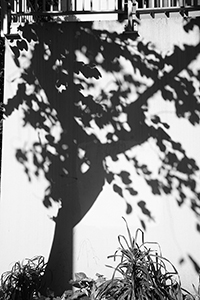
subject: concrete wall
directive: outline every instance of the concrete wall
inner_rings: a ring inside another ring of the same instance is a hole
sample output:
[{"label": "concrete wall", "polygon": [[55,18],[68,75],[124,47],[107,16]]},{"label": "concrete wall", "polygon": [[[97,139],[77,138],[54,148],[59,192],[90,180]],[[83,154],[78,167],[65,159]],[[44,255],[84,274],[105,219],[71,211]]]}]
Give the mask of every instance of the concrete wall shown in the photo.
[{"label": "concrete wall", "polygon": [[[174,60],[174,70],[180,70],[164,86],[173,86],[173,80],[178,76],[189,79],[188,74],[196,74],[190,77],[194,88],[193,96],[199,98],[199,88],[198,77],[200,58],[197,52],[200,38],[198,23],[191,31],[186,32],[183,27],[183,18],[178,14],[172,14],[168,19],[163,13],[152,18],[148,16],[142,16],[138,30],[140,35],[137,41],[130,33],[121,34],[125,26],[115,21],[96,22],[92,25],[84,25],[86,29],[81,31],[78,24],[72,23],[61,25],[42,25],[40,29],[32,27],[44,45],[33,41],[28,43],[29,51],[23,50],[18,58],[12,54],[17,52],[14,43],[6,41],[5,72],[5,104],[9,103],[8,116],[4,121],[1,186],[0,219],[0,273],[9,269],[13,262],[38,255],[43,255],[48,258],[55,244],[56,217],[61,204],[71,211],[65,215],[74,220],[66,226],[74,226],[71,242],[73,243],[73,272],[81,271],[94,278],[97,272],[109,277],[112,271],[104,265],[113,263],[107,260],[107,255],[113,254],[118,246],[117,238],[118,234],[126,234],[126,228],[122,216],[126,218],[134,236],[136,229],[146,226],[145,237],[146,241],[156,241],[160,244],[164,256],[171,260],[180,272],[183,286],[191,290],[192,283],[197,284],[197,275],[193,262],[200,263],[199,252],[200,241],[198,227],[199,216],[197,211],[192,210],[191,201],[194,197],[197,202],[199,189],[198,170],[191,176],[182,172],[189,179],[194,178],[197,187],[190,192],[183,190],[187,198],[181,208],[177,204],[179,190],[174,187],[168,195],[162,190],[160,194],[153,193],[143,176],[138,175],[132,160],[127,160],[127,156],[136,157],[141,164],[146,164],[155,178],[159,178],[158,168],[162,166],[164,153],[158,149],[153,138],[149,138],[140,143],[130,140],[130,124],[127,119],[128,111],[120,116],[125,129],[124,134],[116,134],[117,145],[113,151],[105,134],[113,131],[113,121],[102,127],[90,119],[88,126],[77,117],[73,126],[73,115],[77,112],[70,105],[68,100],[76,102],[80,94],[76,94],[74,90],[67,91],[67,86],[59,85],[59,90],[52,86],[62,77],[53,77],[59,70],[60,53],[66,56],[68,74],[73,69],[74,82],[82,84],[81,93],[88,101],[101,99],[102,90],[109,98],[113,90],[117,91],[120,85],[120,98],[124,97],[122,92],[130,88],[129,96],[123,100],[127,103],[131,103],[157,83],[157,90],[149,94],[148,103],[147,119],[156,114],[171,127],[165,130],[172,140],[181,143],[187,156],[194,159],[199,167],[200,129],[198,123],[194,126],[188,120],[188,115],[177,118],[175,102],[164,99],[160,81],[145,72],[142,61],[146,57],[140,52],[138,44],[149,50],[146,56],[155,60],[155,53],[158,53],[157,59],[169,57],[180,48],[180,54]],[[86,36],[88,32],[92,34],[99,34],[103,40],[111,44],[110,51],[106,52],[105,65],[101,55],[92,58],[86,51],[92,49],[94,54],[95,43]],[[77,169],[73,170],[66,158],[62,158],[63,148],[66,152],[69,146],[67,138],[73,140],[73,133],[78,141],[78,151]],[[126,170],[131,182],[128,186],[137,190],[138,194],[134,196],[126,191],[127,184],[120,181],[117,175],[110,184],[104,173],[107,167],[114,175]],[[92,77],[78,71],[70,64],[76,57],[76,61],[86,64],[95,62],[98,73]],[[38,152],[37,165],[33,159],[34,145],[61,159],[54,161],[52,175],[47,177],[50,166],[48,159]],[[24,120],[24,115],[28,116],[29,105],[34,112],[44,109],[46,121],[39,121],[38,116],[30,115],[29,121]],[[82,33],[82,39],[88,39],[87,48],[84,44],[74,46],[73,34]],[[51,206],[43,201],[48,194],[49,183],[55,184],[56,200],[51,192],[50,197]],[[26,92],[16,93],[20,84],[25,81],[24,70],[35,79],[29,78],[25,86]],[[110,65],[112,58],[112,51],[116,51],[116,57],[121,69],[117,69],[117,64],[113,63],[114,70]],[[166,63],[165,68],[160,70],[159,76],[163,76],[164,72],[172,72],[173,66]],[[145,213],[137,203],[144,200],[150,213]],[[130,63],[133,56],[141,56],[141,65]],[[123,198],[113,190],[114,183],[122,188]],[[61,221],[62,232],[60,239],[70,232]],[[60,172],[64,170],[71,177],[64,180]],[[73,199],[78,199],[75,207],[71,210]],[[131,76],[131,80],[124,81],[124,74]],[[98,108],[91,107],[94,114],[99,114]],[[64,125],[68,131],[66,136],[63,140]],[[67,163],[60,167],[60,162],[66,159]],[[53,143],[47,139],[47,135],[53,137]],[[188,53],[185,44],[192,48]],[[128,49],[129,54],[118,49]],[[91,169],[90,176],[83,177]],[[49,38],[51,34],[52,40],[50,48]],[[58,250],[58,255],[62,254],[63,249]],[[103,100],[108,106],[109,99]],[[113,159],[116,151],[118,159]],[[88,156],[84,162],[84,153]],[[116,147],[123,147],[119,152]],[[101,143],[93,142],[93,138]],[[73,182],[73,177],[79,182]],[[191,97],[190,90],[187,98]],[[191,58],[187,59],[190,52]]]}]

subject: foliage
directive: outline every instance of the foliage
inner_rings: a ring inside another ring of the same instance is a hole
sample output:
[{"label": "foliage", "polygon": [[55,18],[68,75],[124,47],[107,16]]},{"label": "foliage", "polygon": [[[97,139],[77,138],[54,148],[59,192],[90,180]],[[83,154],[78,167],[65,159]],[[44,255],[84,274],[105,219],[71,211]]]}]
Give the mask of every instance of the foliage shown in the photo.
[{"label": "foliage", "polygon": [[[8,116],[22,104],[24,126],[31,125],[36,131],[44,130],[45,141],[37,141],[28,149],[21,148],[16,150],[16,157],[23,166],[29,180],[43,173],[50,185],[45,192],[43,202],[46,207],[51,206],[52,201],[57,201],[64,198],[58,187],[60,179],[52,169],[59,169],[58,174],[65,179],[67,173],[68,177],[78,178],[70,168],[72,162],[77,151],[76,146],[85,141],[98,147],[99,153],[103,153],[101,165],[104,165],[102,172],[96,171],[103,176],[98,181],[100,191],[105,180],[112,185],[113,189],[125,202],[127,206],[126,212],[130,214],[133,210],[132,205],[126,201],[126,196],[139,197],[139,191],[132,181],[131,174],[125,170],[115,174],[106,163],[106,156],[110,155],[113,162],[118,162],[119,154],[123,153],[127,162],[133,165],[137,174],[145,181],[154,195],[173,194],[177,204],[181,207],[190,201],[190,206],[195,215],[199,216],[200,196],[197,185],[197,179],[199,175],[199,167],[196,161],[189,156],[183,146],[170,135],[170,125],[162,119],[162,113],[151,114],[149,102],[156,93],[160,93],[163,100],[170,103],[177,117],[186,119],[190,124],[195,125],[199,124],[200,115],[199,94],[199,69],[195,75],[190,63],[195,61],[200,49],[200,44],[195,45],[185,45],[184,50],[175,45],[173,53],[164,55],[160,52],[150,43],[146,44],[141,39],[135,40],[130,36],[104,30],[93,29],[91,24],[77,26],[70,24],[66,27],[62,24],[54,26],[48,23],[20,26],[21,38],[17,43],[10,43],[16,64],[20,66],[20,54],[29,47],[30,43],[35,43],[29,67],[23,70],[16,94],[12,99],[8,99],[5,115]],[[140,161],[137,155],[131,156],[127,151],[137,146],[142,147],[147,141],[157,154],[160,165],[154,173],[149,166]],[[141,213],[140,221],[144,231],[146,228],[146,220],[154,220],[144,198],[136,203]],[[101,87],[98,96],[94,96],[94,90],[105,73],[113,76],[112,89]],[[90,167],[84,177],[87,177],[95,165],[89,150],[84,148],[85,154],[82,160],[78,158],[81,166],[84,160]],[[196,27],[200,27],[199,17],[185,22],[184,31],[189,32]],[[99,131],[110,126],[103,144],[93,129],[93,122]],[[61,131],[60,140],[54,143],[53,127],[59,122]],[[29,156],[32,155],[35,169],[32,175]],[[130,63],[130,68],[124,68],[123,59]],[[58,47],[54,46],[59,39],[63,43]],[[83,58],[81,62],[76,54],[80,52]],[[122,114],[126,116],[127,121],[121,121]],[[42,95],[43,90],[48,101]],[[71,38],[74,43],[67,43]],[[31,94],[29,87],[34,87]],[[146,80],[152,81],[151,86]],[[67,146],[67,151],[62,150]],[[172,70],[167,73],[166,69]],[[122,147],[123,141],[126,146]],[[126,130],[127,125],[130,130]]]},{"label": "foliage", "polygon": [[[108,256],[108,258],[113,258],[120,261],[114,269],[112,278],[108,280],[102,275],[96,274],[97,278],[96,280],[89,278],[85,273],[81,272],[75,274],[75,280],[71,280],[70,282],[76,289],[74,292],[70,291],[66,291],[61,297],[55,298],[53,292],[51,295],[52,298],[38,298],[39,300],[56,299],[62,300],[66,299],[71,300],[79,299],[90,300],[135,300],[182,300],[186,298],[192,300],[197,299],[197,294],[199,298],[199,289],[197,292],[194,286],[195,294],[194,296],[181,287],[181,283],[178,272],[172,263],[167,259],[162,256],[160,246],[155,242],[144,242],[144,233],[141,229],[137,229],[135,236],[133,239],[125,219],[123,218],[125,220],[128,234],[128,239],[122,235],[118,235],[119,247],[114,255]],[[137,243],[139,233],[141,233],[142,239],[141,246]],[[158,250],[153,250],[148,246],[157,245]],[[119,276],[115,275],[119,272]]]},{"label": "foliage", "polygon": [[[32,259],[28,259],[22,263],[16,262],[11,271],[3,274],[1,278],[0,299],[5,300],[96,300],[181,300],[185,299],[190,300],[198,300],[200,296],[200,283],[197,291],[193,284],[195,295],[191,295],[189,292],[182,288],[180,278],[178,272],[169,260],[163,257],[161,251],[160,246],[155,242],[144,242],[144,233],[141,229],[137,229],[134,239],[132,237],[128,225],[124,218],[128,234],[128,239],[122,235],[118,235],[119,247],[113,255],[107,257],[119,262],[116,267],[107,266],[115,269],[114,270],[112,278],[108,280],[102,275],[97,273],[97,279],[88,278],[84,272],[75,273],[75,280],[70,280],[70,284],[76,289],[65,291],[62,296],[56,297],[50,289],[47,289],[46,296],[41,295],[40,291],[41,281],[46,265],[43,257],[39,256]],[[138,241],[139,232],[141,234],[142,242],[139,246]],[[157,250],[150,249],[152,245],[157,246]],[[119,272],[119,276],[115,275]]]},{"label": "foliage", "polygon": [[[150,243],[158,246],[158,250],[152,250],[144,240],[143,232],[139,229],[136,232],[135,238],[132,239],[127,223],[126,223],[129,239],[127,240],[125,236],[121,235],[118,236],[120,247],[111,257],[115,260],[120,259],[119,264],[115,267],[112,279],[106,282],[101,285],[97,294],[97,299],[117,299],[122,300],[145,299],[143,300],[152,299],[182,299],[182,294],[180,288],[181,285],[178,273],[175,267],[167,259],[163,257],[157,243]],[[142,236],[142,244],[138,246],[137,239],[140,232]],[[116,277],[116,273],[120,273],[120,278]],[[168,270],[167,265],[171,266],[171,271]]]},{"label": "foliage", "polygon": [[195,287],[193,283],[193,287],[194,291],[194,296],[195,300],[199,300],[200,298],[200,275],[199,273],[198,284],[198,288]]},{"label": "foliage", "polygon": [[[135,299],[140,300],[149,300],[153,299],[158,300],[177,300],[190,299],[194,300],[199,293],[195,289],[195,296],[191,295],[188,291],[181,287],[181,282],[178,272],[169,260],[163,257],[161,251],[160,246],[155,242],[144,242],[144,233],[141,229],[137,229],[135,236],[135,238],[132,238],[129,228],[125,219],[123,218],[126,224],[128,235],[128,239],[122,235],[118,235],[119,247],[114,255],[108,256],[108,258],[113,258],[120,261],[114,269],[113,275],[111,279],[107,280],[104,276],[97,273],[97,279],[95,280],[89,278],[82,272],[75,274],[75,281],[71,280],[71,284],[78,289],[70,295],[68,292],[67,299],[71,300],[76,299],[117,300],[131,300]],[[137,243],[139,233],[141,232],[142,240],[141,246]],[[153,250],[148,246],[157,245],[158,250]],[[121,276],[115,276],[117,272]]]},{"label": "foliage", "polygon": [[3,300],[24,300],[33,299],[33,296],[37,294],[40,288],[41,284],[41,280],[45,270],[46,265],[43,256],[38,256],[31,259],[25,259],[22,263],[16,262],[10,271],[3,273],[1,277],[1,290],[4,296]]}]

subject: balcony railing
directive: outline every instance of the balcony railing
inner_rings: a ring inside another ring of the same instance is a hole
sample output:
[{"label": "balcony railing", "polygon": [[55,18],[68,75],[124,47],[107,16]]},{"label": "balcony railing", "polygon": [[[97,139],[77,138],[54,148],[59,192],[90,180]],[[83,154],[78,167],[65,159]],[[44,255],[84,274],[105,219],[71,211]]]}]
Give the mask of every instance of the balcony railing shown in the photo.
[{"label": "balcony railing", "polygon": [[10,0],[9,3],[12,14],[27,16],[28,15],[35,15],[43,13],[53,15],[75,14],[92,13],[111,13],[120,11],[121,13],[123,7],[125,6],[124,1],[114,0],[56,0]]},{"label": "balcony railing", "polygon": [[1,34],[4,35],[9,34],[10,26],[14,23],[33,22],[37,22],[43,18],[47,20],[54,21],[59,20],[63,21],[72,20],[78,20],[73,16],[87,14],[117,14],[121,18],[127,18],[131,23],[134,17],[144,13],[148,13],[177,11],[200,10],[200,0],[1,0]]}]

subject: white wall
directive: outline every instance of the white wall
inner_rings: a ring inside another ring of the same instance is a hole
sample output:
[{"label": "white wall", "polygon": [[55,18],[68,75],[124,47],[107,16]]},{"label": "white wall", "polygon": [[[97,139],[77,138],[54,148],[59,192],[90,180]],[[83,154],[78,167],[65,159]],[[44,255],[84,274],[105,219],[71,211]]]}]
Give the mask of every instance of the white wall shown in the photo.
[{"label": "white wall", "polygon": [[[37,255],[43,255],[48,258],[54,231],[54,223],[50,218],[56,214],[58,208],[56,204],[51,210],[44,208],[42,201],[44,190],[47,184],[43,178],[29,182],[23,168],[17,161],[15,157],[15,149],[19,146],[31,143],[36,134],[30,127],[26,128],[22,126],[20,110],[14,112],[12,116],[4,121],[3,142],[1,192],[0,215],[0,273],[9,269],[13,262]],[[111,276],[111,270],[104,266],[113,262],[107,260],[107,255],[113,254],[118,246],[117,239],[118,234],[126,234],[126,229],[122,216],[126,217],[133,235],[140,224],[138,217],[140,208],[133,204],[133,213],[129,215],[125,214],[126,207],[125,203],[113,190],[111,186],[106,183],[101,194],[91,209],[74,230],[74,272],[84,271],[88,276],[95,277],[96,272]],[[148,199],[148,207],[152,209],[156,223],[146,220],[148,227],[145,236],[147,241],[155,241],[159,242],[163,251],[163,255],[171,260],[180,272],[184,288],[191,288],[191,283],[197,284],[197,276],[189,260],[180,266],[178,260],[190,252],[199,263],[200,236],[195,229],[195,222],[193,214],[187,207],[179,209],[174,199],[174,195],[168,196],[153,196],[150,190],[136,174],[134,168],[127,164],[121,154],[119,162],[114,165],[107,157],[107,163],[113,168],[119,170],[126,165],[126,169],[130,171],[132,177],[139,190],[138,200]],[[139,33],[144,40],[153,42],[158,50],[164,54],[172,51],[174,44],[183,47],[184,42],[196,45],[199,41],[199,33],[197,29],[187,35],[182,28],[182,18],[178,15],[174,15],[170,18],[160,16],[154,19],[143,17],[139,29]],[[170,123],[170,133],[175,139],[183,144],[188,154],[200,164],[199,154],[200,150],[200,126],[193,127],[185,121],[177,120],[172,107],[161,100],[159,91],[151,101],[151,112],[164,111],[163,117]],[[14,64],[10,49],[6,43],[5,101],[14,95],[16,86],[13,78],[19,78],[20,71]],[[150,140],[142,148],[137,147],[132,150],[151,166],[152,170],[160,163],[153,144]],[[128,195],[126,201],[131,203],[132,199]],[[197,68],[200,57],[193,67]],[[24,59],[24,63],[29,63],[28,59]],[[98,22],[95,26],[101,26]]]}]

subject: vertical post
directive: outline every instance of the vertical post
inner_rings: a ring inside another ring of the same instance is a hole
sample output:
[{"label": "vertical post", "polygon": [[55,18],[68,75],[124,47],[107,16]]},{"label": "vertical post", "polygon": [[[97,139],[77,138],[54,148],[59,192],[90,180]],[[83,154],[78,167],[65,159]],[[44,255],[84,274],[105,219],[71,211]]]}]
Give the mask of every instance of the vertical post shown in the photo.
[{"label": "vertical post", "polygon": [[148,7],[150,8],[154,8],[155,7],[154,0],[149,0],[148,3]]},{"label": "vertical post", "polygon": [[[73,5],[72,0],[61,0],[61,10],[66,12],[71,11],[73,7]],[[77,4],[75,0],[74,3],[75,1],[74,5],[74,9],[73,10],[76,10],[76,6]]]},{"label": "vertical post", "polygon": [[168,1],[167,0],[163,0],[162,3],[162,7],[168,7]]},{"label": "vertical post", "polygon": [[119,21],[123,21],[124,18],[122,14],[122,10],[124,12],[125,7],[123,7],[122,2],[122,0],[117,0],[117,8],[119,12],[118,15],[118,19]]},{"label": "vertical post", "polygon": [[6,1],[5,0],[1,0],[1,36],[3,37],[7,34],[9,33],[9,27],[8,12],[8,8],[7,4],[8,5]]},{"label": "vertical post", "polygon": [[42,0],[42,9],[45,13],[46,9],[46,1],[44,0]]},{"label": "vertical post", "polygon": [[127,6],[127,10],[128,24],[126,28],[126,31],[133,31],[133,32],[137,30],[135,30],[136,20],[136,1],[134,0],[128,0]]},{"label": "vertical post", "polygon": [[22,0],[19,0],[19,12],[22,13]]},{"label": "vertical post", "polygon": [[118,10],[122,10],[122,0],[118,0],[117,3],[118,3],[117,6]]}]

